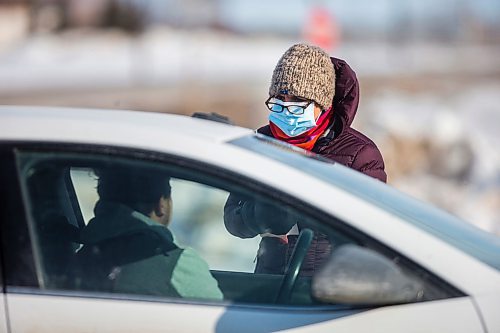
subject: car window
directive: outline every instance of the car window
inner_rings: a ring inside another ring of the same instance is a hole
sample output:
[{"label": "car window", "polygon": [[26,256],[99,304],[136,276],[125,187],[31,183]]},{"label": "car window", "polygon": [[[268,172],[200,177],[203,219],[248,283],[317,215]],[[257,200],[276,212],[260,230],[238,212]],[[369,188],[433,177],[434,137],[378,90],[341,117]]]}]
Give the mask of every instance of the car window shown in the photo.
[{"label": "car window", "polygon": [[71,180],[83,219],[83,222],[86,226],[90,220],[94,217],[94,208],[99,198],[97,192],[97,177],[93,169],[91,168],[69,167]]},{"label": "car window", "polygon": [[[240,239],[229,234],[223,224],[223,208],[228,196],[227,191],[193,181],[177,178],[171,178],[173,209],[172,220],[169,226],[177,244],[191,247],[202,254],[211,269],[216,270],[247,272],[253,272],[255,264],[254,260],[259,242],[259,238],[245,239]],[[99,198],[97,191],[98,177],[91,168],[72,167],[71,172],[71,177],[86,226],[91,219],[95,217],[94,208]]]},{"label": "car window", "polygon": [[[286,266],[285,261],[291,257],[301,229],[310,229],[322,239],[318,241],[324,248],[326,261],[332,247],[328,232],[314,219],[299,212],[292,207],[248,188],[183,167],[156,162],[96,155],[52,153],[26,153],[18,153],[18,162],[28,214],[40,289],[130,295],[267,304],[274,304],[279,295]],[[300,274],[285,304],[316,304],[310,294],[311,274]],[[158,202],[166,202],[171,217],[163,221],[164,214],[156,210]],[[248,230],[238,225],[242,216],[257,223]],[[149,193],[157,186],[160,194]],[[336,235],[339,241],[346,242],[346,238]],[[282,221],[286,226],[278,226]]]},{"label": "car window", "polygon": [[[327,262],[332,251],[347,243],[374,247],[367,237],[341,225],[341,221],[326,223],[319,220],[325,214],[311,215],[303,204],[271,189],[247,179],[230,177],[208,166],[178,159],[144,160],[142,154],[138,158],[96,154],[19,151],[16,158],[26,208],[39,290],[53,293],[59,291],[70,292],[97,297],[138,297],[248,304],[286,304],[292,306],[324,306],[311,293],[314,274]],[[391,254],[390,260],[406,263],[404,258]],[[443,292],[437,291],[432,297],[443,297]]]}]

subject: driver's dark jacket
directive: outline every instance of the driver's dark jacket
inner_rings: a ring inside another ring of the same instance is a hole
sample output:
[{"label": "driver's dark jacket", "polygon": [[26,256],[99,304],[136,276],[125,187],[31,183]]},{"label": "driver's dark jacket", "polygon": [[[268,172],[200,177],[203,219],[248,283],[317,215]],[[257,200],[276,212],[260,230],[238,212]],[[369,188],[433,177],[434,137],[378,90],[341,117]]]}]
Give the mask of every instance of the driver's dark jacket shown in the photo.
[{"label": "driver's dark jacket", "polygon": [[174,297],[182,297],[206,299],[222,299],[223,297],[216,281],[211,274],[207,263],[193,250],[189,248],[185,249],[179,248],[174,242],[171,232],[164,226],[150,219],[146,216],[119,203],[99,201],[95,209],[95,216],[81,232],[80,237],[83,246],[77,253],[74,264],[75,282],[74,288],[85,290]]},{"label": "driver's dark jacket", "polygon": [[[359,100],[359,83],[355,73],[345,61],[335,58],[331,58],[336,73],[335,88],[335,94],[332,105],[333,109],[333,119],[326,134],[317,141],[312,151],[322,156],[384,182],[387,178],[383,159],[381,154],[374,142],[351,126],[357,111]],[[289,236],[289,244],[284,244],[275,238],[263,238],[260,245],[257,260],[256,272],[267,273],[282,273],[289,258],[296,240],[296,236]],[[331,251],[332,245],[325,235],[315,233],[314,239],[301,270],[301,275],[311,275],[328,257]],[[237,214],[242,198],[231,194],[226,204],[224,211],[224,222],[229,232],[236,236],[244,238],[254,237]],[[257,132],[272,137],[269,125],[258,128]]]}]

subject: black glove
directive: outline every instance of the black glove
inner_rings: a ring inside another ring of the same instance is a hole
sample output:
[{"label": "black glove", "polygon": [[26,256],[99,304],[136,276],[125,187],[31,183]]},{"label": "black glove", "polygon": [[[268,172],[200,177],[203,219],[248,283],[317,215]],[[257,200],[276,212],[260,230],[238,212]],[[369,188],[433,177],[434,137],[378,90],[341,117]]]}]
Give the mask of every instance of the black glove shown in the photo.
[{"label": "black glove", "polygon": [[240,214],[246,226],[254,232],[259,234],[266,233],[270,233],[278,235],[286,234],[296,222],[288,212],[284,209],[275,205],[252,200],[248,200],[242,203]]}]

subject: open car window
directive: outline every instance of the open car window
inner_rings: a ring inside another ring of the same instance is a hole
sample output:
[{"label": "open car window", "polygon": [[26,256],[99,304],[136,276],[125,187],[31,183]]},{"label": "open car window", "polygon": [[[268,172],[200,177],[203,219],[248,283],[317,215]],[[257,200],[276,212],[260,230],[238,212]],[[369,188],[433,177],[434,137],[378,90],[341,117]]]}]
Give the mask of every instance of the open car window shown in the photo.
[{"label": "open car window", "polygon": [[[285,274],[301,229],[310,229],[325,252],[325,260],[332,249],[331,235],[314,219],[299,212],[291,206],[251,190],[199,172],[162,163],[97,155],[54,153],[26,153],[18,153],[18,162],[26,204],[29,208],[30,233],[34,247],[37,275],[41,290],[58,290],[90,293],[127,295],[260,304],[275,304],[280,295]],[[280,303],[303,305],[318,304],[310,295],[311,264],[303,263],[310,272],[301,272],[287,292],[286,299]],[[145,182],[150,182],[152,175],[157,178],[152,182],[164,183],[167,176],[168,195],[155,196],[140,187]],[[157,218],[154,203],[169,195],[171,216],[166,224]],[[115,187],[105,188],[105,176],[117,178]],[[351,240],[336,236],[339,241],[347,242]]]},{"label": "open car window", "polygon": [[[259,242],[257,237],[250,239],[242,239],[235,237],[228,233],[224,226],[223,219],[223,208],[228,196],[228,192],[224,190],[197,182],[180,178],[171,178],[173,212],[169,226],[177,244],[184,247],[191,247],[201,254],[213,270],[220,270],[246,272],[253,272],[255,265],[254,261]],[[92,168],[72,167],[70,172],[80,208],[86,225],[95,217],[94,208],[99,199],[97,191],[98,177]]]}]

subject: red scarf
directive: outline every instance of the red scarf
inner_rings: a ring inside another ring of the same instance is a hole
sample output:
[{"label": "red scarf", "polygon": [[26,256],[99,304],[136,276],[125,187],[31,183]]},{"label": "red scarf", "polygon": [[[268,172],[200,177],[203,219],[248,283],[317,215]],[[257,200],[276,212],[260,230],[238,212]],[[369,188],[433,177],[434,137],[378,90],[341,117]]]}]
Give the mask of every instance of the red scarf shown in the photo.
[{"label": "red scarf", "polygon": [[294,137],[290,137],[283,132],[280,128],[270,121],[269,123],[271,131],[274,137],[280,140],[299,147],[310,151],[314,146],[316,142],[326,130],[330,122],[332,112],[332,108],[330,108],[320,116],[316,123],[318,124],[311,129],[299,135]]}]

